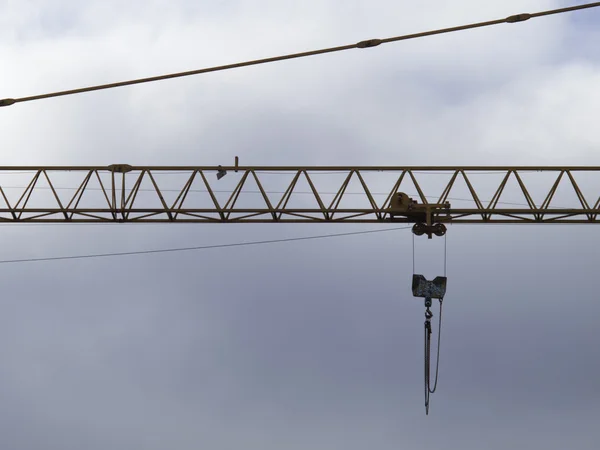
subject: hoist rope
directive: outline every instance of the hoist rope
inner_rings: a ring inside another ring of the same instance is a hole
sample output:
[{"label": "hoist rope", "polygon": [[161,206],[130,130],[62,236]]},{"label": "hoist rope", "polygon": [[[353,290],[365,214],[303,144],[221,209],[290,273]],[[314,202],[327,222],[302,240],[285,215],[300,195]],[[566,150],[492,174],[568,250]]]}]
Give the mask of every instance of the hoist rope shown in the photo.
[{"label": "hoist rope", "polygon": [[[429,414],[430,395],[436,391],[438,383],[441,339],[442,317],[442,313],[443,297],[439,301],[439,309],[436,356],[435,377],[432,388],[431,377],[431,318],[433,318],[433,314],[430,309],[430,299],[426,306],[424,328],[424,386],[426,414]],[[444,237],[444,277],[446,277],[447,271],[447,234]],[[413,275],[415,272],[415,238],[413,232]]]},{"label": "hoist rope", "polygon": [[447,273],[447,234],[445,234],[444,237],[444,277],[446,277]]},{"label": "hoist rope", "polygon": [[412,264],[413,274],[415,274],[415,235],[414,233],[410,233],[412,234]]},{"label": "hoist rope", "polygon": [[[433,388],[431,388],[431,328],[430,321],[426,319],[425,326],[425,366],[424,370],[425,386],[425,399],[426,415],[429,411],[429,396],[436,391],[438,382],[439,370],[440,347],[441,341],[442,308],[443,300],[440,298],[439,303],[440,306],[439,311],[438,325],[437,348],[435,376],[435,380],[433,384]],[[433,314],[428,310],[429,314]]]}]

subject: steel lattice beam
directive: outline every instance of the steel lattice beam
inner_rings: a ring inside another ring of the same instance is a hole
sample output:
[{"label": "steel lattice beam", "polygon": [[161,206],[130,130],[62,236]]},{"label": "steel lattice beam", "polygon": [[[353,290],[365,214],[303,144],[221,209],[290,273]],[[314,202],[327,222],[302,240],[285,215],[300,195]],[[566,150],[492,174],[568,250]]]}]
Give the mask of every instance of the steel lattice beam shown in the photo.
[{"label": "steel lattice beam", "polygon": [[[334,167],[248,167],[230,166],[184,167],[134,167],[126,165],[108,166],[0,167],[0,222],[73,223],[90,222],[113,223],[131,222],[210,223],[419,223],[517,223],[521,224],[560,223],[600,223],[600,167],[490,167],[486,166],[468,167]],[[277,181],[275,192],[265,184],[270,175],[286,175]],[[402,191],[416,201],[400,204],[398,195]],[[228,176],[218,182],[214,175],[219,170],[228,172]],[[495,175],[495,180],[477,176],[484,174]],[[14,186],[16,177],[23,185]],[[457,201],[455,197],[460,190],[462,197]],[[325,179],[328,189],[321,187]]]}]

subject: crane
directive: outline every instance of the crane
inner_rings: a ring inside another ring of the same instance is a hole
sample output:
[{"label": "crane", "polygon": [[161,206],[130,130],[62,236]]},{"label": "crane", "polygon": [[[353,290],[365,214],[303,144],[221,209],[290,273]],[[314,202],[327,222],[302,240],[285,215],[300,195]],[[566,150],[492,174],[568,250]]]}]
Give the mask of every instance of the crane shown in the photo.
[{"label": "crane", "polygon": [[[126,164],[99,166],[0,167],[0,222],[31,223],[354,223],[411,223],[413,235],[444,236],[450,224],[597,224],[600,211],[600,186],[592,199],[585,197],[581,181],[598,178],[599,166],[427,166],[423,167],[411,166],[240,166],[237,156],[233,166],[133,166]],[[495,20],[382,39],[370,39],[346,45],[208,68],[25,97],[0,99],[0,108],[19,103],[127,86],[355,49],[366,49],[389,43],[495,25],[520,23],[539,17],[598,7],[600,2],[533,13],[522,13]],[[425,298],[425,406],[428,414],[429,395],[437,389],[442,303],[446,290],[446,275],[442,276],[428,281],[421,275],[413,274],[412,290],[414,296]],[[438,299],[440,305],[436,372],[433,387],[430,379],[432,299]],[[265,174],[287,176],[284,191],[267,189]],[[25,187],[4,185],[7,176],[33,174]],[[215,171],[218,183],[231,171],[237,174],[233,184],[225,183],[217,188],[209,175]],[[521,199],[520,203],[502,201],[510,183]],[[333,192],[326,191],[314,180],[321,173],[332,177],[328,185]],[[495,174],[499,179],[482,184],[474,183],[474,178],[482,174]],[[564,188],[572,193],[569,204],[557,206],[556,201],[563,201]],[[466,200],[454,197],[460,183],[465,187]],[[529,177],[530,173],[543,174],[546,178],[542,183]],[[456,206],[455,201],[468,201],[470,206]],[[164,179],[166,174],[177,176],[176,181]],[[430,174],[435,175],[433,182],[422,179]],[[66,179],[72,184],[66,187],[58,185]],[[304,194],[302,202],[295,201],[299,193]],[[58,194],[65,190],[74,190],[74,194]],[[17,197],[8,195],[15,188],[18,192]],[[350,186],[357,186],[359,191],[349,192]],[[253,194],[253,201],[247,201],[247,194]],[[333,181],[333,174],[341,178],[339,182]],[[173,197],[167,201],[167,192]]]},{"label": "crane", "polygon": [[[423,166],[240,166],[237,156],[233,166],[133,166],[126,164],[99,166],[0,167],[0,180],[15,179],[9,175],[26,176],[29,180],[25,187],[9,186],[0,181],[0,222],[33,223],[238,223],[411,223],[414,235],[444,236],[450,224],[600,224],[600,188],[589,201],[581,182],[597,179],[600,174],[600,166]],[[412,291],[414,296],[425,299],[425,407],[428,415],[430,394],[435,392],[438,378],[442,307],[447,281],[445,275],[428,281],[423,275],[413,274]],[[431,379],[432,298],[439,301],[437,360],[434,383]],[[508,191],[519,196],[522,203],[502,201]],[[564,189],[571,191],[569,204],[555,206],[556,200],[565,201]],[[278,174],[275,192],[269,187],[267,177]],[[479,175],[494,175],[496,179],[482,185]],[[453,195],[461,188],[467,198],[458,199]],[[328,190],[323,189],[320,175],[326,175]],[[455,205],[455,200],[471,203],[468,207]],[[68,187],[57,184],[67,179],[72,184]],[[540,175],[545,178],[546,184],[537,179]],[[9,195],[15,189],[18,195]]]},{"label": "crane", "polygon": [[[411,223],[415,235],[443,236],[449,224],[600,224],[600,191],[592,198],[587,199],[578,179],[588,180],[600,176],[600,166],[555,167],[551,166],[414,166],[410,167],[394,166],[239,166],[237,157],[233,166],[134,166],[123,164],[104,166],[54,166],[40,167],[22,166],[0,167],[0,181],[12,174],[32,174],[25,187],[19,188],[0,182],[0,222],[39,223],[379,223]],[[273,192],[266,187],[268,175],[282,175],[285,179],[283,190]],[[459,206],[452,199],[461,184],[464,188],[469,206]],[[557,193],[567,189],[573,192],[569,204],[556,206]],[[508,191],[519,196],[523,203],[503,203]],[[495,175],[496,179],[482,187],[477,175]],[[542,188],[530,174],[542,174],[549,184]],[[227,173],[234,173],[236,178],[225,186],[221,180]],[[331,190],[324,191],[321,186],[324,173]],[[68,188],[57,184],[68,176],[72,185]],[[385,181],[392,183],[382,192],[375,192]],[[293,201],[299,193],[304,194],[302,202]],[[253,201],[241,201],[254,193]],[[436,175],[433,188],[429,175]],[[18,195],[9,195],[9,190],[16,190]],[[349,186],[356,186],[354,193],[349,191]],[[541,200],[536,203],[533,199],[535,195]]]}]

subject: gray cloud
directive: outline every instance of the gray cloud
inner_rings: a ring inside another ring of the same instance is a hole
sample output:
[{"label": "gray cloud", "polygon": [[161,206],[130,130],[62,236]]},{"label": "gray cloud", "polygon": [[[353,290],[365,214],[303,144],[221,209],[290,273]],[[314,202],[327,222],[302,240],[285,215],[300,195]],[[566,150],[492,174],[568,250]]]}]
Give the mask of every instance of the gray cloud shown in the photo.
[{"label": "gray cloud", "polygon": [[[595,288],[596,230],[592,227],[454,227],[448,233],[449,290],[445,305],[440,385],[427,419],[422,408],[422,305],[409,291],[412,262],[410,232],[190,253],[0,266],[3,295],[0,301],[0,444],[9,449],[142,448],[387,448],[594,448],[600,392],[594,383],[600,372],[593,344],[598,308]],[[595,30],[581,21],[586,12],[509,26],[231,72],[0,108],[3,164],[229,164],[237,154],[245,164],[595,164],[598,58],[591,43]],[[443,4],[303,2],[226,2],[206,4],[194,2],[63,2],[0,3],[3,68],[0,72],[1,96],[18,96],[393,35],[561,6],[549,1]],[[2,226],[2,259],[171,247],[360,230],[366,226],[168,226]],[[416,271],[430,277],[442,273],[443,241],[417,239]],[[529,174],[538,195],[552,180],[539,174]],[[420,177],[429,192],[438,193],[441,179]],[[589,196],[597,198],[600,186],[592,178],[583,180]],[[487,175],[473,182],[489,191],[498,180]],[[340,180],[332,176],[318,181],[320,188],[334,189]],[[267,178],[268,189],[280,190],[285,184],[275,176]],[[385,191],[391,180],[372,177],[376,186]],[[522,201],[515,189],[507,192],[507,201]],[[236,180],[231,173],[217,186],[228,187]],[[556,201],[567,202],[572,194],[564,191]],[[27,177],[0,182],[23,185]]]}]

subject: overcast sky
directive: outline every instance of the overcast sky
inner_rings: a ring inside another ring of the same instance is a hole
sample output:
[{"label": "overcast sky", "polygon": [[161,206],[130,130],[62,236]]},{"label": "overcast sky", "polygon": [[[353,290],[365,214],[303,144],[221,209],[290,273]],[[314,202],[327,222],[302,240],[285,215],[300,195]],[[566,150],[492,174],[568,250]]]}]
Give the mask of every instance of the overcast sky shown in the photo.
[{"label": "overcast sky", "polygon": [[[596,286],[599,241],[596,226],[453,226],[448,233],[448,278],[439,386],[427,418],[423,409],[422,357],[423,304],[411,296],[412,238],[409,230],[313,241],[159,255],[0,265],[0,448],[13,450],[128,449],[459,449],[463,450],[525,448],[552,450],[597,448],[600,437],[600,366],[597,347],[598,293]],[[160,164],[171,165],[232,164],[236,154],[244,165],[454,165],[599,165],[600,65],[600,9],[311,58],[0,108],[0,165]],[[445,1],[234,1],[0,0],[0,98],[23,96],[381,38],[582,3],[544,0]],[[182,225],[2,226],[0,260],[163,248],[380,229],[388,225]],[[443,239],[416,239],[416,271],[430,278],[443,272]],[[600,195],[600,180],[586,179],[591,197]],[[3,176],[1,186],[17,182]]]}]

